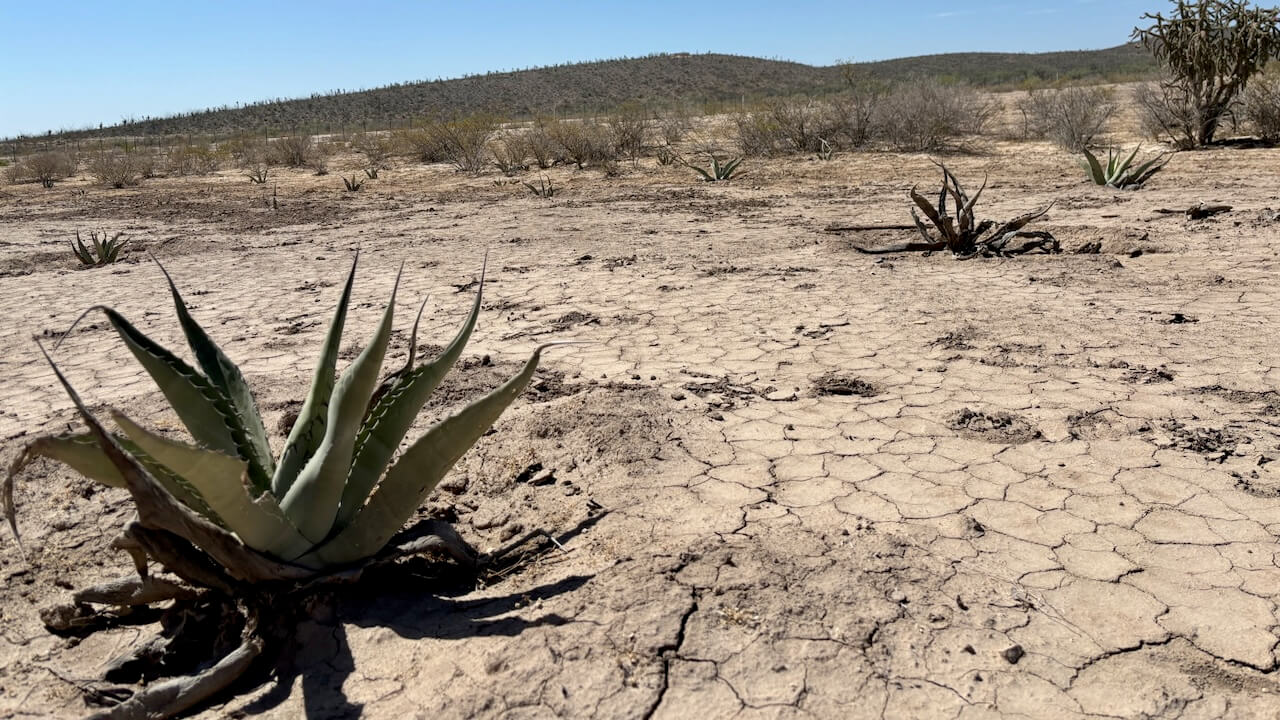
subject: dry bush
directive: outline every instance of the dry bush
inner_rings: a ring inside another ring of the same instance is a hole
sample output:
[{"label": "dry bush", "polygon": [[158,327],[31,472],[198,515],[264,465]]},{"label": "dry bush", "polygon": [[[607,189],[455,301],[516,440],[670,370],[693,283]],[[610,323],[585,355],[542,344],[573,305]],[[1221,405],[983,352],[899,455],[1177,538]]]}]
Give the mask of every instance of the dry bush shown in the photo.
[{"label": "dry bush", "polygon": [[953,145],[963,136],[978,134],[984,131],[999,110],[999,102],[982,94],[969,86],[945,84],[933,79],[916,78],[897,85],[884,96],[878,109],[885,138],[898,151],[934,151]]},{"label": "dry bush", "polygon": [[539,118],[524,135],[526,146],[528,152],[540,169],[547,169],[563,160],[559,146],[548,132],[546,126],[549,121]]},{"label": "dry bush", "polygon": [[474,115],[448,121],[431,121],[418,128],[398,132],[398,141],[410,154],[427,163],[450,162],[460,170],[468,172],[478,172],[486,166],[488,156],[487,145],[498,126],[497,119],[490,115]]},{"label": "dry bush", "polygon": [[669,146],[674,145],[682,141],[687,133],[692,129],[691,113],[687,107],[681,105],[675,107],[658,117],[656,122],[657,128],[663,142]]},{"label": "dry bush", "polygon": [[511,176],[529,169],[529,165],[526,161],[530,154],[528,148],[529,143],[523,134],[509,133],[489,143],[489,150],[493,158],[494,164],[505,176]]},{"label": "dry bush", "polygon": [[785,151],[783,134],[776,120],[768,112],[737,112],[733,117],[736,144],[743,155],[767,157],[781,154]]},{"label": "dry bush", "polygon": [[1200,111],[1190,95],[1173,83],[1146,83],[1136,87],[1132,97],[1137,107],[1141,129],[1148,136],[1161,141],[1167,141],[1182,149],[1195,147],[1197,134],[1201,126]]},{"label": "dry bush", "polygon": [[1254,79],[1243,93],[1241,100],[1241,109],[1244,119],[1252,126],[1252,130],[1263,139],[1274,142],[1280,141],[1280,72],[1273,72]]},{"label": "dry bush", "polygon": [[1106,88],[1074,87],[1060,90],[1033,90],[1017,101],[1017,107],[1024,119],[1024,135],[1029,138],[1047,138],[1064,149],[1077,152],[1090,145],[1103,131],[1106,124],[1116,111],[1112,92]]},{"label": "dry bush", "polygon": [[209,143],[192,143],[172,148],[168,153],[165,159],[165,173],[172,175],[203,175],[215,172],[219,169],[221,159],[218,152]]},{"label": "dry bush", "polygon": [[397,151],[397,145],[396,138],[392,135],[380,133],[362,133],[353,139],[352,146],[355,151],[365,156],[365,166],[372,169],[381,169],[386,167],[390,159]]},{"label": "dry bush", "polygon": [[642,154],[645,147],[650,121],[649,115],[644,108],[637,105],[626,105],[617,113],[606,118],[604,124],[609,134],[613,151],[618,157],[625,157],[635,162]]},{"label": "dry bush", "polygon": [[446,144],[442,135],[429,127],[421,127],[396,131],[394,135],[394,141],[402,153],[413,157],[423,163],[433,163],[444,162],[448,160],[448,154]]},{"label": "dry bush", "polygon": [[289,167],[312,167],[319,158],[319,153],[315,143],[309,135],[295,135],[287,137],[280,138],[270,142],[268,148],[268,161],[273,164],[282,165]]},{"label": "dry bush", "polygon": [[602,165],[608,170],[610,163],[616,163],[617,157],[608,129],[593,119],[585,119],[578,121],[553,120],[544,124],[546,133],[556,145],[565,161],[573,163],[580,169],[590,165]]},{"label": "dry bush", "polygon": [[155,163],[149,155],[135,151],[123,151],[102,150],[91,156],[88,165],[88,171],[100,184],[116,188],[120,188],[137,185],[144,176],[148,174],[148,169]]},{"label": "dry bush", "polygon": [[21,158],[13,165],[6,169],[6,177],[10,183],[31,182],[39,182],[44,188],[50,188],[56,182],[76,173],[77,163],[75,156],[71,152],[53,150],[35,153]]}]

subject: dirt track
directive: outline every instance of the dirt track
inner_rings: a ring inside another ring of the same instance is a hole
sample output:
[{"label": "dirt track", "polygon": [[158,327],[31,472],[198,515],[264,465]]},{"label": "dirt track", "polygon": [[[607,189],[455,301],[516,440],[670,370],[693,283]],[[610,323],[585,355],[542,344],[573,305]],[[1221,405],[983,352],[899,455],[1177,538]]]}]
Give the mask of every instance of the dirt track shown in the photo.
[{"label": "dirt track", "polygon": [[[484,549],[536,527],[568,532],[588,517],[590,500],[610,511],[553,552],[482,588],[441,588],[412,569],[362,593],[340,594],[303,628],[296,665],[202,714],[337,717],[361,707],[368,717],[844,717],[909,718],[1048,717],[1269,718],[1278,716],[1279,619],[1280,449],[1280,262],[1280,149],[1225,149],[1181,154],[1141,192],[1086,186],[1068,156],[1043,145],[997,145],[947,161],[964,182],[992,173],[978,215],[1002,220],[1056,199],[1056,208],[1034,227],[1054,231],[1067,252],[1011,260],[859,255],[823,227],[834,222],[903,223],[908,186],[938,182],[928,157],[880,154],[744,163],[748,175],[726,187],[693,182],[691,172],[647,165],[616,179],[556,169],[557,198],[542,201],[493,174],[469,179],[438,167],[393,169],[358,193],[343,193],[339,177],[281,173],[278,211],[239,175],[150,181],[136,189],[6,187],[0,201],[5,250],[0,281],[0,431],[6,463],[30,435],[62,428],[74,417],[28,337],[61,331],[89,304],[109,302],[159,340],[180,342],[161,276],[142,251],[165,260],[202,322],[247,372],[272,429],[300,396],[352,250],[363,250],[347,344],[363,343],[400,261],[406,262],[399,324],[429,294],[421,343],[442,343],[461,319],[484,251],[492,252],[485,311],[450,400],[494,383],[536,344],[555,337],[596,343],[551,352],[540,382],[460,464],[426,511],[456,518],[461,533]],[[129,624],[79,640],[48,635],[35,612],[72,589],[126,573],[131,563],[107,545],[129,513],[124,493],[93,488],[61,467],[40,463],[20,480],[18,501],[29,566],[6,535],[0,550],[0,717],[82,715],[80,684],[155,627]],[[154,388],[101,321],[82,324],[56,355],[91,404],[119,406],[147,425],[176,428]],[[123,266],[79,272],[64,242],[75,229],[125,230],[138,240]],[[1235,205],[1231,212],[1198,222],[1153,213],[1202,201]],[[516,480],[533,463],[554,469],[554,482],[537,486]],[[1072,252],[1100,240],[1101,254]]]}]

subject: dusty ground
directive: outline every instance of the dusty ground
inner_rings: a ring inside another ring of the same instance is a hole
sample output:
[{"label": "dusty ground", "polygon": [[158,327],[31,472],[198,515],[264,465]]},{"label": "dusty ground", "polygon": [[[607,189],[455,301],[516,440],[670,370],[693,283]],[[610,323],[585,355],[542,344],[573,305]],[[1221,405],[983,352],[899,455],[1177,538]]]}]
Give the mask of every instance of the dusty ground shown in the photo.
[{"label": "dusty ground", "polygon": [[[1180,155],[1141,192],[1120,192],[1084,185],[1070,157],[1044,145],[989,144],[948,161],[969,184],[992,173],[979,214],[1001,220],[1056,199],[1045,221],[1068,252],[1010,260],[859,256],[829,222],[903,223],[906,187],[938,182],[927,157],[878,154],[744,163],[747,175],[727,187],[693,182],[691,172],[645,165],[615,179],[555,169],[560,196],[543,201],[494,174],[465,178],[440,167],[392,169],[358,193],[343,192],[339,178],[280,172],[277,211],[241,176],[152,180],[133,190],[102,190],[79,182],[2,189],[0,428],[6,461],[31,434],[60,429],[74,418],[28,337],[61,331],[89,304],[110,302],[159,339],[179,341],[160,275],[142,250],[165,260],[204,323],[243,365],[274,428],[300,396],[352,250],[364,251],[348,345],[363,343],[400,261],[407,263],[401,325],[418,297],[430,296],[422,343],[442,343],[461,319],[484,250],[492,251],[485,314],[448,401],[492,383],[542,340],[576,338],[596,344],[551,352],[540,381],[460,464],[426,511],[456,518],[461,533],[483,549],[537,526],[558,532],[578,529],[592,500],[611,512],[566,540],[567,554],[550,554],[480,588],[444,587],[407,566],[391,582],[335,597],[300,632],[296,661],[201,716],[415,717],[1274,718],[1277,714],[1280,497],[1280,364],[1274,339],[1280,335],[1280,150],[1229,148]],[[107,547],[129,510],[122,492],[95,489],[58,466],[38,464],[20,481],[17,504],[30,555],[24,563],[7,536],[0,547],[0,717],[82,715],[81,686],[156,627],[132,623],[82,639],[50,636],[36,612],[76,588],[126,573],[130,563]],[[100,321],[80,326],[56,355],[87,398],[165,428],[175,425],[149,382]],[[65,239],[89,228],[123,229],[138,240],[124,265],[77,271]],[[1152,212],[1202,201],[1234,204],[1233,212],[1198,222]],[[526,483],[532,464],[555,470],[551,483]],[[1100,255],[1071,252],[1100,241]]]}]

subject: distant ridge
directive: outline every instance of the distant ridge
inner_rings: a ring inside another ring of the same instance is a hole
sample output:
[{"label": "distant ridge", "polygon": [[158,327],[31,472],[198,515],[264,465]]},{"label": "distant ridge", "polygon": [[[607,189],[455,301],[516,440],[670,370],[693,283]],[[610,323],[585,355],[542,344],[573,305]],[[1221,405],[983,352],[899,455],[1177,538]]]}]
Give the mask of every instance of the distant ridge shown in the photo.
[{"label": "distant ridge", "polygon": [[[537,114],[576,114],[607,111],[625,103],[668,104],[677,101],[709,103],[804,93],[821,94],[839,90],[843,84],[841,66],[817,67],[794,62],[731,55],[678,53],[578,63],[441,80],[397,84],[374,89],[210,109],[160,118],[148,118],[106,127],[58,133],[53,137],[74,138],[127,135],[224,134],[241,132],[352,131],[402,127],[415,117],[492,112],[508,117],[527,117]],[[1128,44],[1108,49],[1028,54],[1006,53],[958,53],[922,56],[856,64],[865,74],[888,81],[924,74],[982,86],[1014,86],[1027,82],[1101,82],[1126,80],[1151,75],[1155,65],[1144,51]]]}]

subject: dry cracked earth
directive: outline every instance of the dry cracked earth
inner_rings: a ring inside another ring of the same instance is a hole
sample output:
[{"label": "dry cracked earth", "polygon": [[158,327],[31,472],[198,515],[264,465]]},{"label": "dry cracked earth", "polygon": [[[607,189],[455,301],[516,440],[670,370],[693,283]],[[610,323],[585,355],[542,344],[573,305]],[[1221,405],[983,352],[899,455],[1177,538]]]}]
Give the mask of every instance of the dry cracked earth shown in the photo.
[{"label": "dry cracked earth", "polygon": [[[388,579],[319,601],[287,657],[200,712],[199,717],[788,718],[1277,718],[1280,497],[1280,283],[1280,149],[1228,148],[1181,154],[1142,191],[1123,192],[1084,185],[1070,157],[1045,145],[991,143],[947,161],[963,180],[992,174],[978,214],[1000,220],[1056,200],[1039,225],[1063,241],[1064,254],[1004,259],[857,255],[849,244],[904,240],[900,233],[824,233],[830,223],[903,223],[908,186],[938,182],[928,157],[883,154],[746,162],[747,176],[726,186],[694,182],[690,172],[644,164],[619,178],[555,169],[560,195],[543,201],[494,174],[468,178],[435,166],[394,168],[356,194],[344,192],[337,177],[280,172],[277,209],[233,171],[209,178],[152,180],[135,189],[6,187],[0,199],[3,226],[0,427],[6,463],[30,437],[75,422],[29,337],[57,337],[86,306],[108,302],[163,342],[181,342],[152,253],[166,263],[204,324],[242,364],[274,429],[296,407],[352,251],[363,251],[346,358],[362,343],[402,261],[401,328],[418,298],[429,297],[420,343],[443,343],[464,314],[484,252],[491,252],[484,314],[465,360],[423,421],[497,382],[538,343],[557,338],[592,341],[550,353],[534,386],[456,468],[422,512],[451,520],[477,547],[490,548],[537,528],[561,537],[563,546],[475,584],[441,583],[426,564],[406,562]],[[21,477],[16,494],[26,558],[6,535],[0,548],[0,718],[76,717],[106,663],[156,632],[155,617],[134,618],[87,637],[56,637],[41,626],[38,610],[131,567],[108,544],[131,511],[123,492],[95,488],[58,465],[39,463]],[[176,428],[158,393],[99,318],[92,316],[59,346],[55,356],[94,407],[116,406],[158,428]],[[82,272],[65,247],[69,235],[97,227],[136,238],[122,265]],[[1232,211],[1196,222],[1154,211],[1202,202],[1232,204]]]}]

